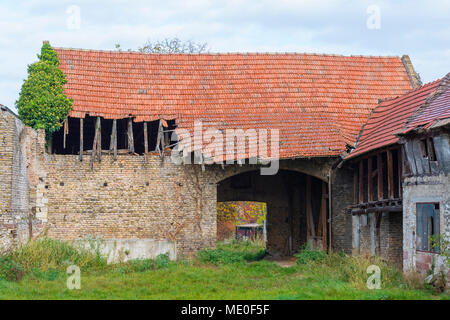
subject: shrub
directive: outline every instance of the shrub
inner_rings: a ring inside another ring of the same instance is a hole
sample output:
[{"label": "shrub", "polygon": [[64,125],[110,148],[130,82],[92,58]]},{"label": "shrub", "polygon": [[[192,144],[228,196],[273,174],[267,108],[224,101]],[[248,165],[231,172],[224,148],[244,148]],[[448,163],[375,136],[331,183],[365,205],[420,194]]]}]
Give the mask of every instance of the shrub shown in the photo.
[{"label": "shrub", "polygon": [[15,261],[10,257],[6,256],[2,257],[0,257],[0,279],[3,279],[11,281],[20,281],[24,275],[24,271],[22,265],[19,263]]},{"label": "shrub", "polygon": [[156,269],[160,269],[167,268],[170,264],[171,263],[168,252],[164,254],[161,254],[156,257],[155,260],[155,265]]},{"label": "shrub", "polygon": [[216,265],[221,264],[226,264],[241,263],[249,261],[256,261],[261,259],[265,256],[266,252],[265,248],[262,244],[258,242],[246,241],[234,241],[228,244],[221,243],[217,244],[217,249],[208,249],[200,250],[197,254],[197,256],[201,262],[207,263],[211,263]]},{"label": "shrub", "polygon": [[299,264],[305,264],[312,261],[321,261],[325,259],[327,255],[324,251],[311,249],[309,245],[306,245],[303,250],[300,251],[300,253],[294,255],[297,258],[296,263]]}]

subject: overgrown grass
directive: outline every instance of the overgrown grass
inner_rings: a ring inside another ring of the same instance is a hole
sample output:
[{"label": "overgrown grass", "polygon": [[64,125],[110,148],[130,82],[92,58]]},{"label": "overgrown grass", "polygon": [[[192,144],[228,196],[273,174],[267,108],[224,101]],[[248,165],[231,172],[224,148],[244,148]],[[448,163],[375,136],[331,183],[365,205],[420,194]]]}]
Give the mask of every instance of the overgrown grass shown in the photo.
[{"label": "overgrown grass", "polygon": [[[326,276],[349,284],[356,289],[362,289],[367,288],[367,280],[370,275],[367,270],[369,266],[373,265],[380,268],[381,283],[386,288],[405,288],[409,287],[407,280],[400,269],[378,257],[370,256],[353,256],[342,253],[333,252],[328,254],[322,251],[312,250],[306,246],[301,252],[296,255],[297,259],[297,263],[302,271],[315,271]],[[418,289],[425,289],[423,286]]]},{"label": "overgrown grass", "polygon": [[94,252],[85,248],[76,247],[67,242],[45,238],[29,242],[15,250],[4,256],[0,257],[0,277],[9,280],[19,280],[24,276],[32,276],[47,279],[53,279],[57,278],[59,274],[63,274],[68,266],[72,265],[76,265],[83,269],[90,270],[99,270],[104,269],[107,265],[106,259],[101,256],[99,252]]},{"label": "overgrown grass", "polygon": [[[334,253],[328,255],[308,249],[298,253],[298,264],[287,268],[266,260],[258,260],[266,254],[263,245],[249,242],[220,244],[214,249],[200,251],[198,257],[190,260],[170,261],[167,255],[162,255],[154,259],[133,260],[115,265],[107,265],[105,260],[94,252],[77,249],[64,242],[44,239],[30,243],[7,256],[0,257],[0,268],[11,270],[20,265],[24,273],[22,279],[2,277],[0,281],[0,299],[449,299],[448,294],[438,294],[420,285],[420,281],[413,281],[413,287],[399,270],[378,259],[366,257],[355,257]],[[66,286],[67,276],[64,272],[68,262],[79,265],[81,269],[81,290],[69,290]],[[366,286],[367,276],[366,269],[369,264],[377,264],[381,270],[381,290],[369,290]]]}]

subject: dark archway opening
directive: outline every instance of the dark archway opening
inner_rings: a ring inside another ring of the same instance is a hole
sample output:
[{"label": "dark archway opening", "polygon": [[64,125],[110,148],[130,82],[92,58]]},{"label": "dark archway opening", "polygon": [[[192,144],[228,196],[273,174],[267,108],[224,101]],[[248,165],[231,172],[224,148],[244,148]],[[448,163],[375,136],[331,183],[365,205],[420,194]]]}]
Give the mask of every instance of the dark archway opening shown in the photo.
[{"label": "dark archway opening", "polygon": [[250,201],[265,202],[267,206],[267,218],[266,223],[267,241],[266,246],[269,255],[277,257],[284,256],[289,256],[300,250],[306,243],[310,243],[314,248],[327,249],[328,229],[328,207],[327,184],[316,178],[299,172],[284,170],[280,170],[276,175],[270,176],[260,175],[260,171],[251,171],[230,177],[218,183],[217,196],[217,202],[238,201]]}]

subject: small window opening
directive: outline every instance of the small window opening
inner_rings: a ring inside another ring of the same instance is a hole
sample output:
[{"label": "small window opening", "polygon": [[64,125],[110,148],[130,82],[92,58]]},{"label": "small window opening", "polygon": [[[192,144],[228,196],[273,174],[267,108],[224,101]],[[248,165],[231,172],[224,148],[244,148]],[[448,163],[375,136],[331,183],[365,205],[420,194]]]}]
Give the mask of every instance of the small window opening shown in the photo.
[{"label": "small window opening", "polygon": [[417,250],[436,252],[440,252],[439,244],[440,228],[439,223],[440,219],[439,214],[439,203],[417,203],[417,221],[416,230],[417,238],[416,242]]}]

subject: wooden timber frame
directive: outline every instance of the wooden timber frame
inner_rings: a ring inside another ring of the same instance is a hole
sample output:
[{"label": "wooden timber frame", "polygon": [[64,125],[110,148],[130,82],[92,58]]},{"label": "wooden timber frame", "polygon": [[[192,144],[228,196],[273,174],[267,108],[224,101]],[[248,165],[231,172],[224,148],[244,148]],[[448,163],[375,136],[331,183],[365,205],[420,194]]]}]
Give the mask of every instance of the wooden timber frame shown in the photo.
[{"label": "wooden timber frame", "polygon": [[[77,154],[79,161],[83,161],[86,156],[90,156],[90,166],[92,169],[96,161],[101,162],[103,154],[113,155],[113,159],[116,160],[119,154],[143,155],[144,161],[148,162],[150,152],[158,152],[162,160],[167,149],[175,146],[178,142],[171,142],[170,134],[176,130],[176,120],[170,120],[170,126],[166,120],[160,118],[159,120],[148,122],[140,122],[136,128],[132,117],[120,119],[104,119],[99,116],[87,116],[84,118],[67,117],[62,123],[61,129],[57,133],[58,147],[47,152],[61,154]],[[92,137],[93,141],[91,150],[85,150],[86,144],[90,145],[89,141]],[[136,149],[136,141],[138,141],[139,154]],[[105,134],[105,130],[109,139],[105,139]],[[109,144],[106,149],[102,144]],[[72,131],[70,135],[69,127]]]},{"label": "wooden timber frame", "polygon": [[328,234],[327,229],[327,220],[328,198],[329,200],[328,191],[328,187],[326,182],[322,181],[321,188],[321,200],[320,211],[317,226],[317,230],[315,226],[314,219],[312,208],[312,199],[311,176],[307,175],[306,178],[306,215],[307,237],[307,243],[314,243],[315,247],[321,246],[325,252],[328,248],[328,243],[327,238]]},{"label": "wooden timber frame", "polygon": [[[354,201],[354,205],[350,206],[348,212],[354,215],[360,214],[375,213],[381,217],[381,213],[386,212],[402,212],[402,177],[404,165],[403,152],[401,146],[395,145],[357,158],[351,161],[355,167],[354,174],[354,190],[353,195]],[[375,191],[374,186],[375,180],[377,186]],[[376,169],[373,168],[376,164]]]}]

